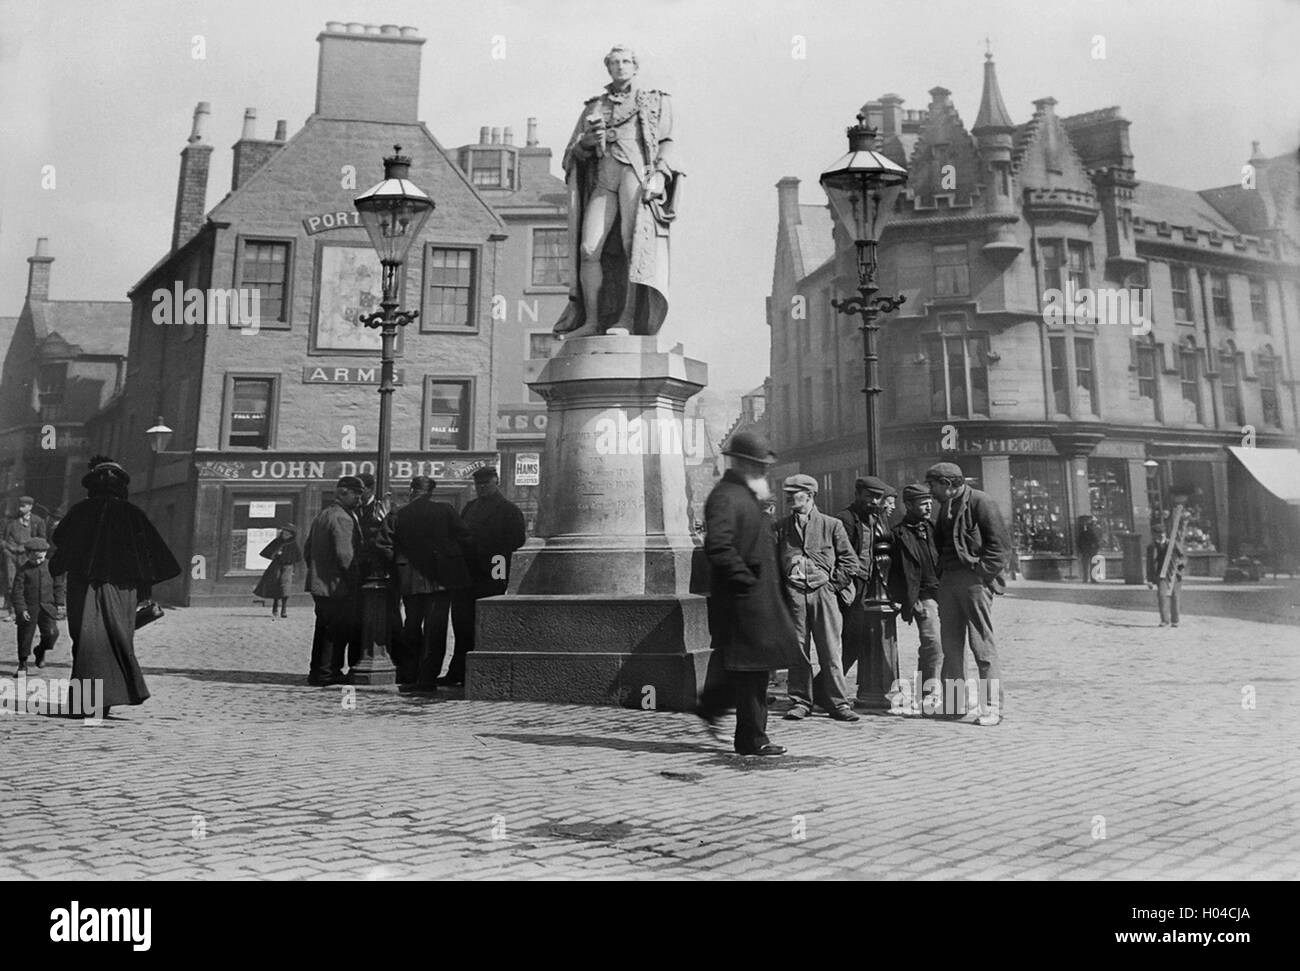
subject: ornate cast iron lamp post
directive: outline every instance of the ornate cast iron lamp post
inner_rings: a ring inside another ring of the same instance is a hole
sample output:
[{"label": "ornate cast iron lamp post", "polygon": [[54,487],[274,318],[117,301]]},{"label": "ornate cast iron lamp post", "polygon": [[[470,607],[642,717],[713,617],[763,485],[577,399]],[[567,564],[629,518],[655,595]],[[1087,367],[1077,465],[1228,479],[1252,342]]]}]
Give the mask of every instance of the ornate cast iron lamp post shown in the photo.
[{"label": "ornate cast iron lamp post", "polygon": [[[378,451],[375,473],[376,504],[381,504],[388,493],[391,449],[392,397],[394,390],[395,341],[398,330],[418,318],[419,311],[399,311],[401,272],[411,246],[435,208],[432,198],[408,179],[411,158],[401,154],[401,146],[394,146],[394,155],[384,158],[385,179],[356,198],[353,203],[380,259],[382,270],[382,294],[380,310],[359,319],[365,326],[381,330],[381,367]],[[372,570],[362,583],[362,622],[363,656],[353,672],[354,684],[392,684],[396,676],[388,651],[391,638],[387,600],[387,574],[380,566],[372,563]]]}]

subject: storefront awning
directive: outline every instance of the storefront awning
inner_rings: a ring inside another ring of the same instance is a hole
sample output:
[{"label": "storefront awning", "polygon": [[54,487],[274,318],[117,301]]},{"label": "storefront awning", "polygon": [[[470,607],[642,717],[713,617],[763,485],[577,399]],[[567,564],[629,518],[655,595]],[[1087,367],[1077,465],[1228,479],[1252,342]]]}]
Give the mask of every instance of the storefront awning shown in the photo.
[{"label": "storefront awning", "polygon": [[1250,448],[1229,446],[1228,450],[1236,457],[1262,487],[1281,500],[1289,504],[1300,506],[1300,450],[1281,448]]}]

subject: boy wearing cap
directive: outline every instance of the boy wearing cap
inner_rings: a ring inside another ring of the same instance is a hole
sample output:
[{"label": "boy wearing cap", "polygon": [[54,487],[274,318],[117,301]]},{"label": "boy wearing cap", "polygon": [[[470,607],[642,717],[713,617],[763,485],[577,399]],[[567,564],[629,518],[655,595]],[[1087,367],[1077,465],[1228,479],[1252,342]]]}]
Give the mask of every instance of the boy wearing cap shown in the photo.
[{"label": "boy wearing cap", "polygon": [[901,605],[900,616],[907,624],[915,620],[920,642],[918,650],[919,691],[913,691],[910,705],[898,709],[904,714],[933,714],[942,710],[942,673],[943,653],[940,635],[938,596],[940,572],[934,526],[930,518],[933,507],[933,500],[928,487],[919,483],[906,486],[902,492],[906,511],[903,521],[892,530],[893,545],[888,587],[889,598]]},{"label": "boy wearing cap", "polygon": [[44,538],[31,538],[25,544],[26,560],[20,565],[11,590],[11,597],[16,614],[18,639],[18,672],[25,672],[35,633],[39,629],[41,639],[35,651],[35,667],[41,668],[47,653],[53,650],[60,634],[56,620],[65,617],[65,583],[62,578],[56,581],[51,575],[46,560],[49,544]]},{"label": "boy wearing cap", "polygon": [[[788,476],[783,487],[793,510],[778,527],[778,549],[781,572],[793,609],[801,653],[789,670],[788,692],[793,704],[785,717],[789,720],[802,719],[811,713],[815,702],[825,707],[833,720],[849,722],[860,720],[850,704],[842,663],[842,619],[839,604],[840,592],[852,592],[858,561],[843,524],[834,517],[823,514],[816,507],[817,481],[809,475]],[[811,648],[815,648],[820,669],[814,679],[810,660]]]},{"label": "boy wearing cap", "polygon": [[4,528],[3,545],[5,557],[6,579],[4,591],[7,595],[17,575],[18,570],[25,557],[24,543],[31,538],[48,538],[45,521],[41,517],[33,515],[34,498],[24,495],[18,499],[18,515],[10,519]]},{"label": "boy wearing cap", "polygon": [[867,610],[874,614],[888,598],[886,588],[892,553],[893,540],[889,524],[891,495],[896,491],[878,477],[867,475],[855,481],[855,500],[838,515],[856,555],[856,576],[851,587],[842,598],[845,666],[850,669],[857,663],[857,700],[860,706],[901,714],[895,614],[891,611],[883,612],[877,624]]}]

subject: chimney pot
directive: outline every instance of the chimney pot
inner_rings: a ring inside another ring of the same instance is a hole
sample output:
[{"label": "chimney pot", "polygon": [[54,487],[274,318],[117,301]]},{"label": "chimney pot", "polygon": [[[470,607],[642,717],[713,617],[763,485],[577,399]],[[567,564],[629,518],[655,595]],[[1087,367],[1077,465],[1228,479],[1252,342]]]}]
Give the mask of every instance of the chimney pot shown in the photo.
[{"label": "chimney pot", "polygon": [[334,21],[326,22],[325,31],[328,32],[343,32],[345,29],[345,24],[342,22]]},{"label": "chimney pot", "polygon": [[188,142],[193,143],[202,142],[207,120],[210,113],[210,102],[203,101],[197,104],[193,114],[192,129]]},{"label": "chimney pot", "polygon": [[480,145],[485,145],[490,144],[491,136],[491,129],[487,126],[480,127],[479,142]]},{"label": "chimney pot", "polygon": [[402,37],[418,37],[418,28],[410,26],[402,26],[400,29],[400,33]]},{"label": "chimney pot", "polygon": [[241,139],[254,139],[256,126],[257,112],[256,108],[249,107],[245,109],[242,134]]},{"label": "chimney pot", "polygon": [[37,257],[48,257],[48,237],[41,237],[37,239],[36,248],[34,255]]},{"label": "chimney pot", "polygon": [[365,24],[365,33],[368,35],[380,35],[382,32],[380,25],[369,24]]},{"label": "chimney pot", "polygon": [[386,36],[400,36],[400,28],[396,25],[386,24],[381,26],[380,33]]},{"label": "chimney pot", "polygon": [[513,132],[512,127],[506,126],[503,131],[503,144],[509,146],[513,146]]},{"label": "chimney pot", "polygon": [[348,22],[346,26],[346,31],[350,34],[363,34],[365,29],[363,24],[358,22]]},{"label": "chimney pot", "polygon": [[501,144],[501,130],[498,126],[491,129],[491,144],[496,145]]},{"label": "chimney pot", "polygon": [[278,142],[284,142],[287,138],[287,121],[282,119],[277,121],[276,126],[274,140]]},{"label": "chimney pot", "polygon": [[527,126],[526,145],[529,147],[534,147],[538,145],[537,123],[537,117],[530,117],[527,121]]}]

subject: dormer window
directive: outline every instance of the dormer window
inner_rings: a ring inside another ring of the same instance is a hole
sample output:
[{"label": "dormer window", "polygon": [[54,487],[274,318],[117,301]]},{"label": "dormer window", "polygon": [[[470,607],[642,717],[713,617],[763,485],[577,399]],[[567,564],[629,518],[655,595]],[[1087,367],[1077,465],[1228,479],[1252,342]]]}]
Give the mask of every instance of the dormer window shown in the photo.
[{"label": "dormer window", "polygon": [[479,188],[496,188],[515,189],[516,162],[514,149],[502,146],[493,146],[488,148],[476,147],[467,150],[467,169],[472,183]]}]

